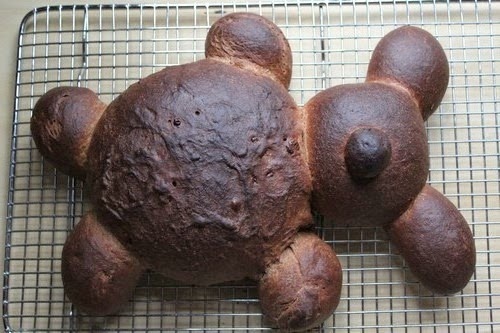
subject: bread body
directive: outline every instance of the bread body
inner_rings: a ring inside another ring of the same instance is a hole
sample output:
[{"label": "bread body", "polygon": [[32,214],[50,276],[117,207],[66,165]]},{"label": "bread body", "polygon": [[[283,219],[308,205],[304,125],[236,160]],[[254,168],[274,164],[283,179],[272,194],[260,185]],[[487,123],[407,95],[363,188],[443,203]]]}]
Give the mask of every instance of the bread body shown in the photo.
[{"label": "bread body", "polygon": [[[248,278],[263,282],[260,292],[269,325],[287,330],[303,330],[319,324],[333,312],[340,299],[341,270],[333,249],[312,233],[313,223],[310,207],[311,179],[305,150],[303,115],[287,91],[291,76],[292,60],[290,48],[284,34],[270,21],[251,13],[236,13],[224,16],[214,23],[207,36],[205,60],[166,68],[133,84],[106,107],[89,89],[58,88],[42,97],[32,119],[33,136],[41,136],[39,150],[69,172],[76,168],[78,176],[85,179],[94,209],[85,214],[68,239],[63,250],[62,273],[66,294],[78,308],[89,314],[104,315],[116,312],[130,297],[141,273],[149,269],[186,284],[205,285]],[[274,286],[278,286],[280,299],[295,299],[294,303],[283,308],[274,306]],[[293,250],[300,265],[312,269],[310,274],[288,267]],[[310,283],[306,293],[300,284],[289,284],[290,277]],[[58,127],[57,136],[53,135],[54,122]]]},{"label": "bread body", "polygon": [[311,226],[312,221],[308,199],[311,191],[310,178],[303,151],[302,132],[299,109],[284,87],[270,79],[215,60],[202,60],[191,64],[167,68],[131,86],[109,106],[97,126],[89,151],[89,184],[98,213],[113,221],[108,226],[126,246],[151,268],[166,275],[187,283],[206,284],[259,276],[270,261],[275,260],[289,244],[299,229]]}]

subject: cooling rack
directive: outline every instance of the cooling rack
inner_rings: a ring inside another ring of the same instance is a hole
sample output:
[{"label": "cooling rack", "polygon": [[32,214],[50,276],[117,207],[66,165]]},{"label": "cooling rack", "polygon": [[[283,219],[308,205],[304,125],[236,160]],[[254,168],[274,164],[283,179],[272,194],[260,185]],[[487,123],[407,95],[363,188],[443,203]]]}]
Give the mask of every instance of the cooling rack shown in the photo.
[{"label": "cooling rack", "polygon": [[60,274],[60,257],[64,240],[87,206],[83,184],[59,173],[39,155],[30,136],[29,123],[32,108],[39,97],[50,88],[61,85],[84,86],[94,90],[108,103],[131,83],[162,68],[203,58],[204,39],[210,25],[223,14],[235,11],[248,11],[264,15],[278,24],[290,40],[294,62],[291,93],[299,104],[303,104],[317,92],[332,85],[363,81],[371,52],[380,38],[395,27],[405,24],[420,26],[434,34],[442,44],[450,60],[451,75],[449,88],[439,109],[427,122],[431,167],[429,182],[457,205],[470,224],[477,245],[477,269],[469,285],[459,294],[447,297],[432,295],[420,286],[396,251],[389,244],[383,230],[376,228],[329,228],[318,218],[318,233],[336,249],[344,269],[344,284],[341,301],[335,315],[313,331],[334,332],[492,332],[500,330],[500,202],[499,171],[500,149],[499,111],[500,3],[489,2],[393,1],[364,1],[244,3],[194,5],[111,5],[57,6],[38,8],[27,14],[20,26],[6,227],[3,317],[6,332],[199,331],[259,332],[271,330],[263,324],[255,286],[248,281],[202,288],[179,285],[152,273],[146,274],[123,312],[116,316],[92,317],[80,313],[65,299]]}]

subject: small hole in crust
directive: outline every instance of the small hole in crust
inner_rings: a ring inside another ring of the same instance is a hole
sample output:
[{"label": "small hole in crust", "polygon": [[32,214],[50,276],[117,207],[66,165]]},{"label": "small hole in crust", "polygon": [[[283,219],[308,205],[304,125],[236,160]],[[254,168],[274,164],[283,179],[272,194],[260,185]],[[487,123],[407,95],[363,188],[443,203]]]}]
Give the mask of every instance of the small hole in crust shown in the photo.
[{"label": "small hole in crust", "polygon": [[200,111],[198,110],[196,110],[195,113],[195,115],[200,115]]},{"label": "small hole in crust", "polygon": [[181,121],[178,119],[174,119],[173,124],[174,126],[179,127],[181,125]]},{"label": "small hole in crust", "polygon": [[174,181],[176,180],[172,181],[172,185],[175,187],[177,187],[177,185],[178,185],[176,181]]}]

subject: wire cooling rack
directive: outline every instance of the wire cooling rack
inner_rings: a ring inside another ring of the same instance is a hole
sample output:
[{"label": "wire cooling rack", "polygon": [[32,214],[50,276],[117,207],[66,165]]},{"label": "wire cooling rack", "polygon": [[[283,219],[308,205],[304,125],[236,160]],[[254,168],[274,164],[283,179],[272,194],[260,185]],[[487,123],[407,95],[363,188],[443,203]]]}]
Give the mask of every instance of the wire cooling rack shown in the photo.
[{"label": "wire cooling rack", "polygon": [[293,3],[192,5],[109,5],[63,6],[39,8],[27,14],[20,27],[13,125],[5,256],[3,316],[6,332],[189,331],[265,331],[255,286],[246,282],[202,288],[178,285],[152,273],[144,276],[132,299],[118,316],[90,317],[77,312],[65,298],[60,275],[60,257],[63,244],[70,230],[87,207],[82,184],[59,173],[41,158],[30,136],[29,123],[32,108],[39,97],[50,88],[61,85],[86,86],[96,91],[108,103],[131,83],[166,66],[190,62],[203,57],[204,39],[210,25],[223,14],[235,11],[248,11],[261,14],[275,21],[289,38],[294,59],[291,93],[299,104],[303,104],[317,92],[332,85],[363,81],[371,52],[380,38],[398,25],[411,24],[425,28],[437,37],[449,57],[451,69],[450,86],[438,111],[427,123],[431,161],[429,181],[455,203],[470,223],[477,245],[477,269],[470,283],[461,293],[449,297],[435,296],[423,289],[388,242],[383,230],[370,228],[328,228],[318,219],[318,233],[336,249],[344,268],[344,284],[341,301],[336,313],[316,330],[324,332],[404,332],[491,332],[500,330],[500,209],[499,166],[500,146],[499,113],[500,3],[482,2],[379,1]]}]

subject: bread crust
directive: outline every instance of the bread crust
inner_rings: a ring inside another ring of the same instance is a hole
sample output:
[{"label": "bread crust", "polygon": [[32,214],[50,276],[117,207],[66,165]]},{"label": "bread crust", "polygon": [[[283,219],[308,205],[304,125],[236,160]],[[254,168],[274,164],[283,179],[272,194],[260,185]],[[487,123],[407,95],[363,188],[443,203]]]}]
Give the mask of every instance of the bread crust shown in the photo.
[{"label": "bread crust", "polygon": [[269,78],[213,60],[202,60],[191,64],[167,68],[131,86],[111,103],[98,125],[89,150],[90,175],[88,179],[95,206],[102,215],[113,222],[108,226],[124,244],[154,270],[187,283],[207,284],[260,276],[268,263],[276,259],[289,244],[299,229],[312,226],[309,199],[311,188],[310,177],[304,154],[299,109],[284,87]]}]

